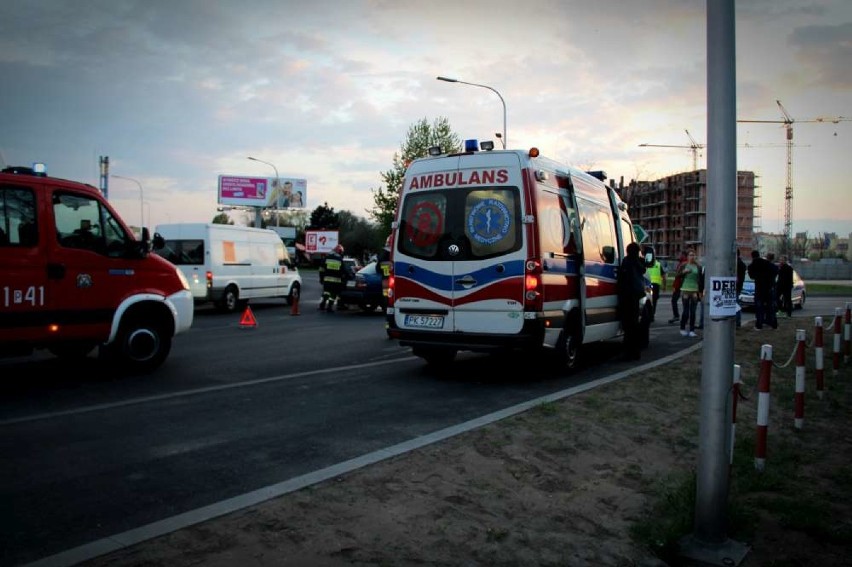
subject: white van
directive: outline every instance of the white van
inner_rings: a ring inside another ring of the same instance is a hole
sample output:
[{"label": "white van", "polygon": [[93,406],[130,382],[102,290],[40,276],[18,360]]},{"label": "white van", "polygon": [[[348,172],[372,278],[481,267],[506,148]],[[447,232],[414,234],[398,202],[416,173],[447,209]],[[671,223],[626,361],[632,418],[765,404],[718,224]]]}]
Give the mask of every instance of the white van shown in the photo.
[{"label": "white van", "polygon": [[[616,276],[627,245],[636,240],[626,206],[613,188],[604,184],[602,172],[591,174],[540,156],[537,147],[527,151],[495,150],[490,142],[480,147],[476,140],[467,140],[465,152],[443,156],[436,147],[429,157],[413,160],[406,171],[393,228],[392,271],[388,294],[388,334],[431,364],[450,362],[460,350],[491,352],[513,350],[550,353],[560,367],[574,368],[582,345],[623,335],[617,312]],[[647,345],[650,321],[650,298],[640,299],[642,342]]]},{"label": "white van", "polygon": [[275,231],[249,227],[208,223],[178,223],[157,225],[156,231],[165,241],[165,246],[156,252],[181,269],[188,280],[196,304],[212,302],[223,311],[233,312],[251,299],[283,297],[290,306],[299,296],[301,285],[301,275],[290,259],[282,240]]}]

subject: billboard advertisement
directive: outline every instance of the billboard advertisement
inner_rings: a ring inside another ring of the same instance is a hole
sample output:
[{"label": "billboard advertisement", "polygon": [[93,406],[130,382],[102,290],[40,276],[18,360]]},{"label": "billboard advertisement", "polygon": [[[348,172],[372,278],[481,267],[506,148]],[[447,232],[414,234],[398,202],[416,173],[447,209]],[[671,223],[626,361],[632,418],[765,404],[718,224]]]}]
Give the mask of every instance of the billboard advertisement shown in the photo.
[{"label": "billboard advertisement", "polygon": [[305,240],[305,246],[307,254],[318,253],[330,253],[339,242],[338,235],[338,231],[333,231],[306,231]]},{"label": "billboard advertisement", "polygon": [[251,176],[220,175],[218,179],[218,201],[220,205],[257,207],[277,209],[302,208],[306,207],[306,180],[295,178],[274,178]]}]

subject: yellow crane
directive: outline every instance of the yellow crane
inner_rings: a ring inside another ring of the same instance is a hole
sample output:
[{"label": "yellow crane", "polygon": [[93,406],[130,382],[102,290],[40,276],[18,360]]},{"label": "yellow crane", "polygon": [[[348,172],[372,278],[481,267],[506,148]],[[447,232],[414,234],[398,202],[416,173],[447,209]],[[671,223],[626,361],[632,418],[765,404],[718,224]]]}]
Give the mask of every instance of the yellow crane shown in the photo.
[{"label": "yellow crane", "polygon": [[686,134],[690,141],[690,145],[667,145],[643,143],[638,145],[641,147],[656,147],[679,148],[689,149],[692,153],[693,159],[693,171],[697,170],[697,165],[698,151],[706,147],[706,145],[697,143],[687,130],[685,129]]},{"label": "yellow crane", "polygon": [[835,124],[845,121],[852,121],[852,118],[842,117],[818,117],[810,119],[797,120],[793,119],[784,107],[780,100],[775,100],[784,118],[783,120],[754,120],[738,119],[737,122],[744,123],[768,123],[783,124],[786,131],[786,154],[787,158],[786,171],[785,204],[785,244],[788,245],[792,242],[792,204],[793,194],[792,171],[793,129],[793,122],[810,123],[831,123]]}]

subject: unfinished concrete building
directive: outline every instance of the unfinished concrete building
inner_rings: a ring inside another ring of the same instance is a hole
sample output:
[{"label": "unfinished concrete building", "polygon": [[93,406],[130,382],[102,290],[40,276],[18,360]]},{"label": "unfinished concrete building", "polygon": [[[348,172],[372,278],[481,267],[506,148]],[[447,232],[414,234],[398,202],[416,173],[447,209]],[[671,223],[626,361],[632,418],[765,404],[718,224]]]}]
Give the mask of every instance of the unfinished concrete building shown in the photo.
[{"label": "unfinished concrete building", "polygon": [[[705,255],[707,200],[707,171],[702,169],[673,175],[654,181],[633,181],[620,189],[622,197],[629,207],[628,211],[634,223],[641,225],[649,235],[646,243],[654,246],[658,258],[665,262],[676,261],[681,251],[690,248],[695,249],[700,259]],[[748,257],[754,244],[754,232],[759,220],[759,197],[755,183],[755,174],[749,171],[737,171],[737,186],[736,243],[744,257]]]}]

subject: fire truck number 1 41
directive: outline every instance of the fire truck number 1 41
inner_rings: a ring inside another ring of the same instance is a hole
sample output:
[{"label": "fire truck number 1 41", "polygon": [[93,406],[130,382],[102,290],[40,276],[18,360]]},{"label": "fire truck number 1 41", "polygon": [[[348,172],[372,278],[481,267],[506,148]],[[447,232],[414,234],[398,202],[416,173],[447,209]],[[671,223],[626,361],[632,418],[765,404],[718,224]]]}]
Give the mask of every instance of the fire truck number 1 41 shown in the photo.
[{"label": "fire truck number 1 41", "polygon": [[8,307],[14,305],[24,304],[28,303],[32,306],[44,306],[44,286],[30,286],[24,289],[11,289],[7,286],[3,288],[3,306]]}]

